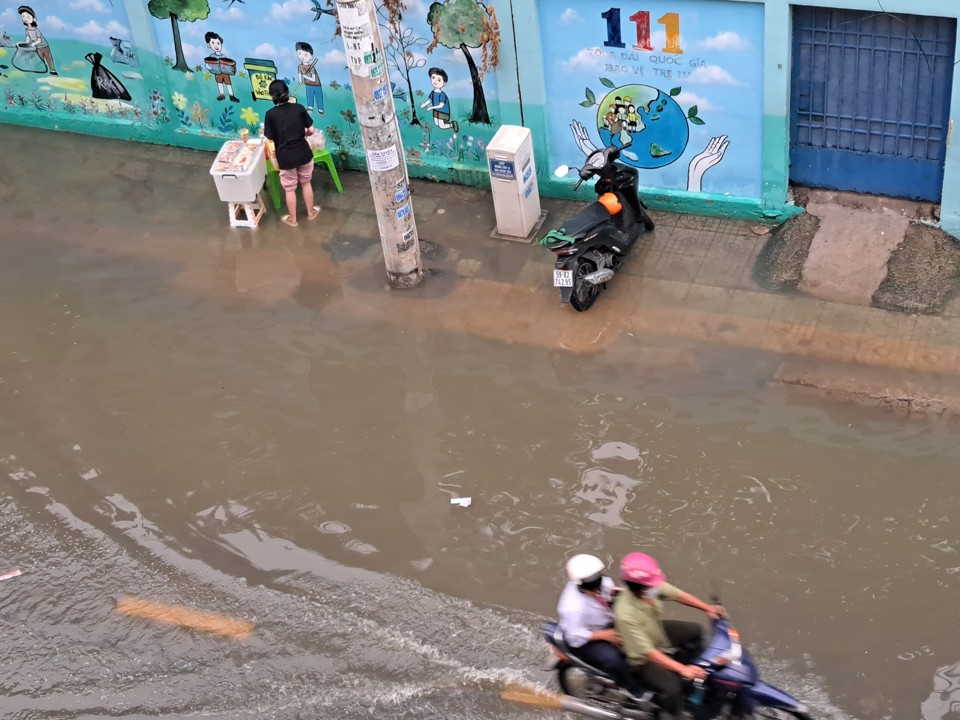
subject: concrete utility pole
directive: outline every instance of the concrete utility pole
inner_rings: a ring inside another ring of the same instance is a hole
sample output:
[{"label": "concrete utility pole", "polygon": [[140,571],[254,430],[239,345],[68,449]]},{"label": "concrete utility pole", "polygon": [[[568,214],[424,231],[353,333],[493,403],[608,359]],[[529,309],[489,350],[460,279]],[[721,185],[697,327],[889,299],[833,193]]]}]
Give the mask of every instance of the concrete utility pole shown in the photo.
[{"label": "concrete utility pole", "polygon": [[405,288],[416,286],[423,278],[418,237],[406,174],[404,154],[375,7],[374,0],[335,0],[360,126],[388,278],[392,287]]}]

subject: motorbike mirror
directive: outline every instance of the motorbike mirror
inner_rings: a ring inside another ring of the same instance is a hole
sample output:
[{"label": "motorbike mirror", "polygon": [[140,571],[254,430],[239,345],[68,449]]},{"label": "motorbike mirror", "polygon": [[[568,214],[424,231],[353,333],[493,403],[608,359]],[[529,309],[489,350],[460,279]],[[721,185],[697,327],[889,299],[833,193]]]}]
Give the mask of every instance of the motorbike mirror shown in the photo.
[{"label": "motorbike mirror", "polygon": [[554,175],[557,177],[564,177],[568,174],[570,170],[569,166],[565,165],[561,165],[554,170]]}]

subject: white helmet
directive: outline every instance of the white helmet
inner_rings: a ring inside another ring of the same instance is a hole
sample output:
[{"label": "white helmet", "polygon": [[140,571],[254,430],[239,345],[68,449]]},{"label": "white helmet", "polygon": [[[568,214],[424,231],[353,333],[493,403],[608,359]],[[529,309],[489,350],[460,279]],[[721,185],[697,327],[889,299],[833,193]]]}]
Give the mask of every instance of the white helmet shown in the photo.
[{"label": "white helmet", "polygon": [[569,559],[566,564],[566,573],[569,580],[579,583],[598,579],[602,575],[604,568],[604,563],[596,556],[585,554],[578,554]]}]

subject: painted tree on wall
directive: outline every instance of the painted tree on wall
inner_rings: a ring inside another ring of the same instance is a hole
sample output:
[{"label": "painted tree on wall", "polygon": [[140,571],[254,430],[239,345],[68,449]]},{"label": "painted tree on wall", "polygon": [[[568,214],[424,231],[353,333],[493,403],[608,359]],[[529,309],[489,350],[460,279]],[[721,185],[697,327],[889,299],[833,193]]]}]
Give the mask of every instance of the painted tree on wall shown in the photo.
[{"label": "painted tree on wall", "polygon": [[193,22],[199,19],[206,19],[210,12],[208,0],[149,0],[147,7],[153,17],[163,20],[169,18],[172,26],[175,51],[175,63],[172,69],[187,72],[192,69],[187,65],[183,51],[179,27],[179,21]]},{"label": "painted tree on wall", "polygon": [[[478,0],[444,0],[444,2],[435,2],[430,6],[427,17],[434,36],[433,42],[426,49],[430,53],[439,43],[451,49],[459,49],[464,53],[471,76],[474,97],[470,122],[491,124],[482,83],[483,73],[498,65],[499,58],[498,54],[500,41],[498,21],[492,5],[485,6]],[[469,48],[482,48],[482,66],[478,69]]]},{"label": "painted tree on wall", "polygon": [[417,112],[411,76],[413,70],[424,67],[426,63],[425,58],[415,56],[414,51],[427,45],[427,39],[416,36],[411,28],[405,28],[400,25],[401,16],[397,13],[391,17],[391,9],[385,5],[380,5],[377,9],[378,13],[386,24],[382,27],[388,31],[388,41],[385,47],[385,52],[389,65],[399,73],[407,83],[411,114],[410,125],[421,125]]}]

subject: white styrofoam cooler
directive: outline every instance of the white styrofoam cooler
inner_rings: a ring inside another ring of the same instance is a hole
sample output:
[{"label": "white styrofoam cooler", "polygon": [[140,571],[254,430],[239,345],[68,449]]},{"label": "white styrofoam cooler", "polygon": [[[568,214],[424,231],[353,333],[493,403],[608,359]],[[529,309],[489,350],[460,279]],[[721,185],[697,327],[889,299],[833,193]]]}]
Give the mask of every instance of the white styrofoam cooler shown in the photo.
[{"label": "white styrofoam cooler", "polygon": [[210,173],[213,177],[221,200],[225,202],[242,203],[249,203],[255,200],[263,185],[266,175],[266,166],[263,143],[255,141],[230,140],[223,145],[211,167]]},{"label": "white styrofoam cooler", "polygon": [[541,210],[536,169],[533,155],[532,136],[529,129],[519,126],[502,125],[492,139],[486,149],[491,186],[497,222],[497,233],[525,239],[533,230],[540,218]]}]

